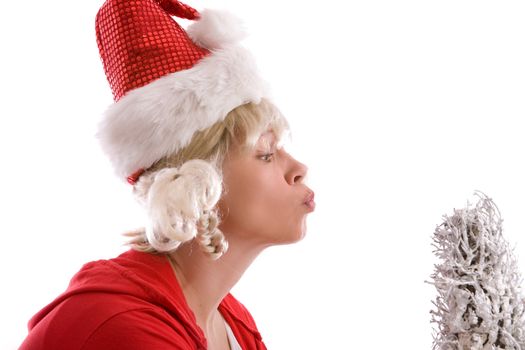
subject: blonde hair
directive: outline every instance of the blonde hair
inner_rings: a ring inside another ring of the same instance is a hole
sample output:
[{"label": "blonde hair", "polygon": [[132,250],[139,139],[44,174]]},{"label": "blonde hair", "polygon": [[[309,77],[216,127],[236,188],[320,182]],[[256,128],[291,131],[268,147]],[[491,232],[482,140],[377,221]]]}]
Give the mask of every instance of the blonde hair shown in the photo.
[{"label": "blonde hair", "polygon": [[233,142],[242,146],[243,151],[248,151],[254,148],[261,134],[271,129],[280,142],[289,135],[289,125],[275,105],[263,98],[259,104],[249,103],[239,106],[228,113],[224,120],[218,122],[206,129],[196,132],[188,145],[176,153],[160,159],[143,173],[134,187],[133,194],[147,211],[149,223],[143,228],[125,234],[131,238],[128,243],[135,249],[143,251],[162,253],[174,251],[182,244],[195,238],[204,251],[214,259],[219,258],[227,249],[227,242],[218,227],[220,219],[216,205],[223,191],[222,180],[222,164]]}]

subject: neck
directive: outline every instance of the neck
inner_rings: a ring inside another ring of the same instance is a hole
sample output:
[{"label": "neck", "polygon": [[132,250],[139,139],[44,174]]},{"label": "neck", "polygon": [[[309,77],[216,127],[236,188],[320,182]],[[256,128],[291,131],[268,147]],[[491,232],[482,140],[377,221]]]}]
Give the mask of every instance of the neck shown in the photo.
[{"label": "neck", "polygon": [[204,332],[210,327],[218,315],[217,309],[222,300],[230,291],[263,248],[250,246],[241,240],[228,239],[229,248],[227,252],[217,260],[212,260],[206,253],[202,252],[198,243],[192,241],[182,245],[174,252],[169,255],[172,265],[187,302],[195,315],[197,322]]}]

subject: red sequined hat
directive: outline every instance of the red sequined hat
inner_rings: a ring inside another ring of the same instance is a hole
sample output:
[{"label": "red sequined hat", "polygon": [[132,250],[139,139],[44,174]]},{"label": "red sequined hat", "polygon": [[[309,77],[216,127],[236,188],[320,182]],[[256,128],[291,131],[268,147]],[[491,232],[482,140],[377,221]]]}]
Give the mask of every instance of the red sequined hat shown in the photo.
[{"label": "red sequined hat", "polygon": [[[196,131],[204,129],[225,118],[228,112],[240,105],[250,102],[258,103],[262,97],[268,97],[266,84],[258,75],[254,60],[248,51],[237,43],[244,38],[244,31],[239,20],[226,11],[206,10],[200,12],[176,0],[107,0],[96,15],[96,27],[97,42],[106,75],[113,92],[115,103],[108,108],[100,124],[97,135],[105,152],[109,157],[118,176],[133,183],[142,171],[158,160],[179,150],[187,145]],[[186,31],[171,16],[195,20]]]}]

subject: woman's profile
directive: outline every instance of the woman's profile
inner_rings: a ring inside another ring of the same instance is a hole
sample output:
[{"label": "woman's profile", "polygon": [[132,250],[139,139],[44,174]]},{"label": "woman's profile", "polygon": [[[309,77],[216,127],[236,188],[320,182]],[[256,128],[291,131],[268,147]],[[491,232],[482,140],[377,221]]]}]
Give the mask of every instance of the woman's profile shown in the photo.
[{"label": "woman's profile", "polygon": [[[227,12],[206,10],[201,13],[177,0],[106,0],[96,16],[96,38],[105,72],[116,102],[105,113],[97,135],[118,176],[133,187],[133,193],[146,211],[148,220],[144,228],[127,233],[130,250],[112,259],[89,262],[73,277],[66,291],[36,314],[29,322],[29,333],[20,349],[266,349],[251,313],[229,293],[248,267],[264,249],[273,245],[292,243],[301,239],[306,231],[305,217],[315,208],[313,192],[303,183],[308,169],[286,152],[282,144],[289,131],[288,122],[270,100],[265,82],[259,77],[253,57],[238,43],[245,35],[238,20]],[[172,16],[195,21],[185,31]]]}]

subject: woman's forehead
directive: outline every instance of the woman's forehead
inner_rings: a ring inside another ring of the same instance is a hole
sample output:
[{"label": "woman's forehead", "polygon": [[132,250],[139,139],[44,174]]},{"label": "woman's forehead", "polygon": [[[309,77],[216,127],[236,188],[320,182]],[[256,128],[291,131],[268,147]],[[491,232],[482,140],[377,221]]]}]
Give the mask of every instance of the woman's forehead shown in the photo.
[{"label": "woman's forehead", "polygon": [[269,138],[274,139],[276,138],[275,133],[272,129],[268,129],[260,135],[260,138]]},{"label": "woman's forehead", "polygon": [[269,144],[274,145],[276,142],[276,136],[274,131],[272,130],[267,130],[260,135],[258,140],[257,143],[260,144],[266,145]]}]

